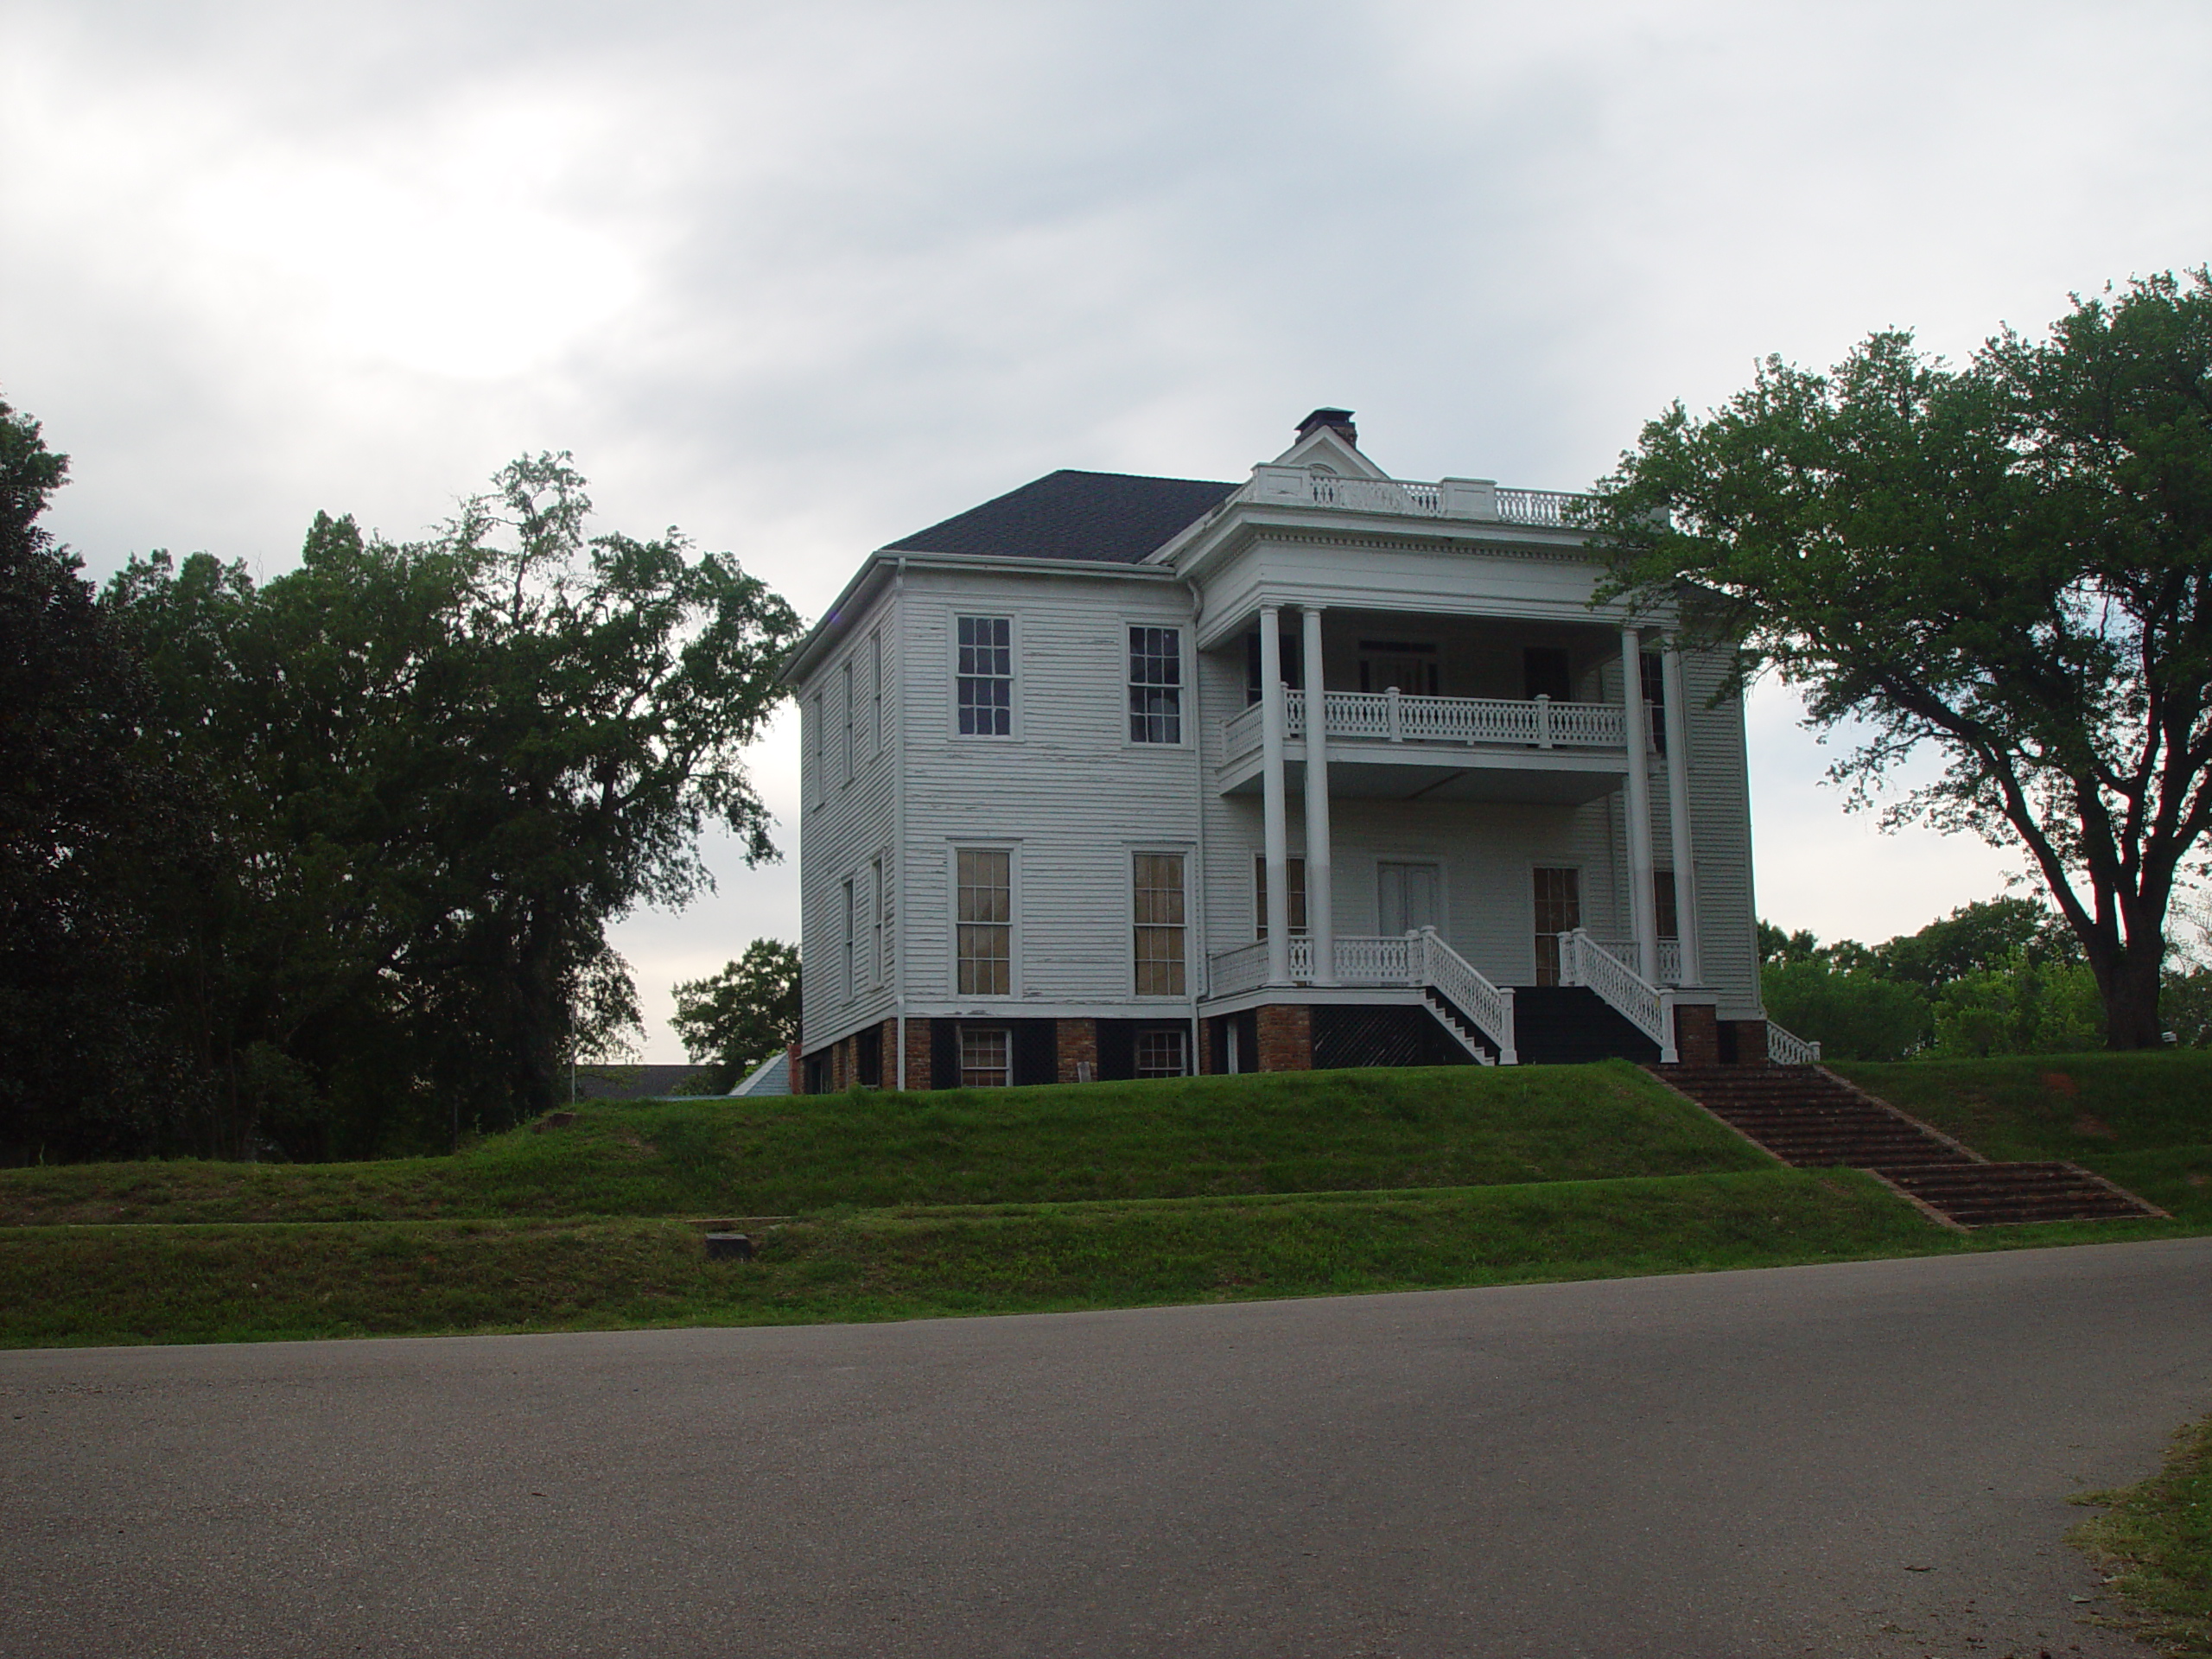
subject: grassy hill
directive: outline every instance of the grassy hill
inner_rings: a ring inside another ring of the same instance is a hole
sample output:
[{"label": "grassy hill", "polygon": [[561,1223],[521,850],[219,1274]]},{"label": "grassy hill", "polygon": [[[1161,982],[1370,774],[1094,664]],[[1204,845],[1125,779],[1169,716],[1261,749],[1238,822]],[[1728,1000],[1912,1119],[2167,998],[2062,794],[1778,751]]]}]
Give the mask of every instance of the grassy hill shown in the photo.
[{"label": "grassy hill", "polygon": [[586,1104],[569,1127],[487,1139],[454,1157],[327,1165],[246,1166],[181,1161],[0,1170],[0,1226],[44,1223],[335,1221],[572,1216],[784,1215],[826,1208],[1027,1203],[1463,1186],[1759,1169],[1772,1160],[1624,1062],[1588,1067],[1360,1071],[1002,1090]]},{"label": "grassy hill", "polygon": [[2105,1052],[1964,1060],[1917,1060],[1889,1064],[1838,1064],[1834,1071],[1997,1160],[2064,1159],[2091,1169],[2198,1227],[2212,1227],[2212,1051],[2173,1050],[2128,1054]]},{"label": "grassy hill", "polygon": [[[884,1319],[1433,1287],[1764,1266],[2170,1234],[2212,1228],[2212,1056],[2165,1054],[1837,1069],[1996,1157],[2073,1157],[2174,1209],[2177,1220],[1947,1231],[1855,1172],[1787,1170],[1631,1066],[1351,1071],[1026,1090],[587,1105],[567,1124],[486,1139],[454,1157],[331,1166],[240,1166],[183,1161],[0,1171],[0,1344],[117,1343]],[[750,1263],[706,1258],[702,1217],[779,1217]]]}]

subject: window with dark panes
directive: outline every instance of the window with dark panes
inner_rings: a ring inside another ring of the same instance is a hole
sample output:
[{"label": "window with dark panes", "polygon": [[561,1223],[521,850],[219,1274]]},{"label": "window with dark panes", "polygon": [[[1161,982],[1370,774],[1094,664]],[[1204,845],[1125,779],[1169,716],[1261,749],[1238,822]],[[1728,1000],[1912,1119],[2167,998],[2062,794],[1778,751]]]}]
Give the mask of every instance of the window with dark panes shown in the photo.
[{"label": "window with dark panes", "polygon": [[1138,1078],[1174,1077],[1187,1075],[1187,1032],[1181,1028],[1155,1028],[1139,1031],[1134,1045],[1134,1070]]},{"label": "window with dark panes", "polygon": [[1128,704],[1130,736],[1133,741],[1175,744],[1181,742],[1181,665],[1179,628],[1134,626],[1129,628]]},{"label": "window with dark panes", "polygon": [[1005,1027],[976,1027],[963,1026],[959,1032],[961,1085],[969,1088],[1007,1087],[1011,1084],[1012,1054],[1012,1033]]},{"label": "window with dark panes", "polygon": [[964,995],[1006,995],[1011,994],[1011,923],[1010,855],[1006,849],[963,849],[957,855],[957,939],[958,992]]},{"label": "window with dark panes", "polygon": [[1657,651],[1639,652],[1641,693],[1645,703],[1647,721],[1653,750],[1662,756],[1667,753],[1664,707],[1665,691],[1662,658]]},{"label": "window with dark panes", "polygon": [[1009,735],[1011,729],[1011,620],[1006,618],[963,616],[957,619],[957,691],[959,730],[962,734]]}]

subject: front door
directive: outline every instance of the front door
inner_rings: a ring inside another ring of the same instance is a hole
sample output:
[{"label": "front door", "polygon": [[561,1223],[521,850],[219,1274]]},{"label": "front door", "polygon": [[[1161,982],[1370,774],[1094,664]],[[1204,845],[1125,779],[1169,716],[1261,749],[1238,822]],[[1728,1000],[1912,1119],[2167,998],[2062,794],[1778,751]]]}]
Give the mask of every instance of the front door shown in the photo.
[{"label": "front door", "polygon": [[1535,982],[1540,986],[1556,986],[1560,982],[1560,960],[1558,934],[1580,927],[1578,868],[1538,868],[1534,870],[1534,934]]},{"label": "front door", "polygon": [[1395,936],[1431,926],[1442,930],[1440,869],[1434,863],[1384,862],[1378,866],[1378,899],[1379,931],[1385,936]]}]

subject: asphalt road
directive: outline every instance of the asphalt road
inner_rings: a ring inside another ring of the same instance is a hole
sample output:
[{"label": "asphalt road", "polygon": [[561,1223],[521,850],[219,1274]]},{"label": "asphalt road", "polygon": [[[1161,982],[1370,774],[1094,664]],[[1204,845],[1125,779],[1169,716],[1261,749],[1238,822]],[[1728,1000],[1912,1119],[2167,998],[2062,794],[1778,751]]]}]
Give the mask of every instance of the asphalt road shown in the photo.
[{"label": "asphalt road", "polygon": [[2134,1655],[2145,1650],[2082,1621],[2101,1586],[2062,1535],[2083,1513],[2066,1495],[2148,1473],[2171,1428],[2212,1408],[2212,1239],[1510,1289],[862,1326],[0,1354],[0,1651],[11,1656],[1096,1655]]}]

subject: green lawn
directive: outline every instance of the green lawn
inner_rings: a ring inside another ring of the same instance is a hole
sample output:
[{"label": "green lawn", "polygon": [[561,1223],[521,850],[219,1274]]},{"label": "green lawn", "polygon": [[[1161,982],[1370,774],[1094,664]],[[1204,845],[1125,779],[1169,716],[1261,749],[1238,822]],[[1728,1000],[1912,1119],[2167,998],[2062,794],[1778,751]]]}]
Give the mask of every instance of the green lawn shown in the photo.
[{"label": "green lawn", "polygon": [[[887,1319],[1114,1306],[1710,1270],[2161,1236],[2212,1228],[2203,1193],[2212,1068],[2194,1054],[1837,1068],[1997,1157],[2075,1157],[2176,1210],[2178,1219],[1993,1229],[1967,1237],[1938,1227],[1866,1176],[1784,1168],[1625,1063],[1582,1067],[1370,1071],[1008,1090],[586,1105],[572,1125],[488,1138],[454,1157],[331,1166],[243,1166],[181,1161],[0,1171],[0,1346]],[[782,1217],[754,1262],[709,1261],[696,1222],[707,1217]]]},{"label": "green lawn", "polygon": [[2172,1213],[2195,1229],[2212,1227],[2212,1051],[2177,1050],[2130,1054],[2105,1052],[1971,1060],[1916,1060],[1888,1064],[1838,1064],[1830,1069],[1998,1160],[2064,1159],[2094,1170]]},{"label": "green lawn", "polygon": [[0,1344],[51,1345],[869,1319],[1109,1307],[1672,1273],[1955,1249],[1957,1242],[1863,1175],[1769,1168],[1751,1173],[1410,1192],[835,1212],[771,1230],[753,1262],[708,1260],[697,1227],[648,1219],[30,1228],[0,1232]]},{"label": "green lawn", "polygon": [[491,1138],[454,1157],[309,1166],[237,1166],[182,1160],[0,1170],[0,1225],[66,1222],[245,1222],[646,1215],[785,1215],[823,1208],[1167,1198],[1476,1185],[1759,1169],[1771,1161],[1624,1061],[1585,1067],[1358,1071],[1008,1090],[849,1095],[762,1100],[587,1104],[573,1127]]}]

